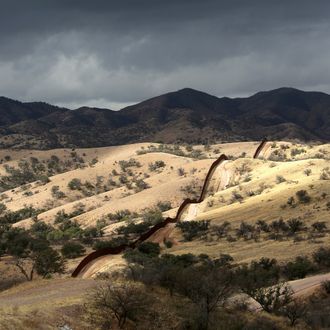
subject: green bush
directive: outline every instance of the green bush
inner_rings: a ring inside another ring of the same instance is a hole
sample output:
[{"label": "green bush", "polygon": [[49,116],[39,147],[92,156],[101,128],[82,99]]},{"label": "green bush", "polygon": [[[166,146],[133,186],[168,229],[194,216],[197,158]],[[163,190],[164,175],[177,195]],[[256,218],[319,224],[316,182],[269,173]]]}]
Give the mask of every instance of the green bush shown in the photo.
[{"label": "green bush", "polygon": [[284,275],[290,280],[298,279],[303,278],[308,274],[314,270],[314,267],[311,261],[306,257],[302,256],[298,256],[295,260],[286,264],[283,271]]},{"label": "green bush", "polygon": [[310,202],[311,201],[311,197],[309,196],[307,191],[305,190],[300,190],[296,192],[296,197],[297,195],[298,200],[300,203],[304,203],[305,204]]},{"label": "green bush", "polygon": [[184,239],[188,241],[190,241],[201,236],[206,233],[209,228],[210,221],[208,220],[204,220],[200,221],[189,221],[177,222],[176,227],[180,228],[183,234]]},{"label": "green bush", "polygon": [[171,202],[169,201],[159,201],[157,204],[157,206],[161,212],[164,212],[171,209],[172,207]]},{"label": "green bush", "polygon": [[158,243],[148,242],[143,242],[138,246],[138,250],[142,253],[146,254],[152,257],[155,257],[159,255],[160,253],[160,247]]},{"label": "green bush", "polygon": [[330,248],[326,247],[320,247],[318,250],[313,253],[313,259],[319,266],[324,267],[330,267]]},{"label": "green bush", "polygon": [[149,170],[151,171],[155,171],[161,168],[166,166],[165,162],[161,160],[157,160],[159,161],[155,161],[154,163],[150,163],[149,166]]},{"label": "green bush", "polygon": [[81,190],[82,186],[82,183],[80,179],[76,178],[75,178],[71,180],[68,184],[69,189],[74,190]]},{"label": "green bush", "polygon": [[64,244],[61,249],[61,254],[64,256],[62,257],[73,259],[71,258],[76,258],[84,254],[86,250],[84,246],[82,244],[75,242],[68,242]]},{"label": "green bush", "polygon": [[44,209],[37,209],[31,206],[25,206],[25,207],[16,211],[10,212],[6,212],[4,215],[0,217],[0,224],[12,224],[25,219],[29,218],[33,218],[37,216],[39,214],[45,211]]},{"label": "green bush", "polygon": [[96,241],[93,245],[93,249],[96,250],[107,248],[113,248],[126,244],[128,244],[128,240],[124,237],[116,237],[109,240],[102,240]]}]

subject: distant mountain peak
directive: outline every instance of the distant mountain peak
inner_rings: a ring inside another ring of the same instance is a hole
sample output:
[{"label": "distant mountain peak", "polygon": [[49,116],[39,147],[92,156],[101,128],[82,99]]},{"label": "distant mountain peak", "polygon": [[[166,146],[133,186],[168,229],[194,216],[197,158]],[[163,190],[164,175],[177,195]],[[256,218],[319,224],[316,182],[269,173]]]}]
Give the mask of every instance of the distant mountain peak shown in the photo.
[{"label": "distant mountain peak", "polygon": [[187,87],[182,89],[157,96],[118,111],[88,107],[82,107],[76,110],[61,108],[41,102],[23,103],[0,96],[0,147],[42,148],[75,147],[95,147],[140,142],[192,143],[223,142],[249,140],[259,140],[264,137],[271,139],[290,139],[322,141],[330,141],[330,95],[318,92],[306,92],[290,87],[284,87],[273,90],[260,92],[246,98],[221,98]]}]

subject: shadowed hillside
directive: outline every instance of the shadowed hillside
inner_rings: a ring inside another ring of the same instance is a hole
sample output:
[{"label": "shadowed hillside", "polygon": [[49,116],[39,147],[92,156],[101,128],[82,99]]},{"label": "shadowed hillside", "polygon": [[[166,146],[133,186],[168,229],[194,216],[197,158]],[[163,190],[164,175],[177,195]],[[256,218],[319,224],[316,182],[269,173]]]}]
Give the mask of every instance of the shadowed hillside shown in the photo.
[{"label": "shadowed hillside", "polygon": [[148,141],[167,143],[206,143],[255,140],[263,138],[309,141],[330,141],[330,96],[324,93],[302,91],[291,88],[282,88],[266,92],[260,92],[248,98],[220,98],[198,91],[186,88],[178,91],[165,94],[125,108],[120,111],[83,107],[73,111],[52,106],[45,103],[23,103],[5,98],[0,98],[0,146],[45,149],[61,147],[96,147]]}]

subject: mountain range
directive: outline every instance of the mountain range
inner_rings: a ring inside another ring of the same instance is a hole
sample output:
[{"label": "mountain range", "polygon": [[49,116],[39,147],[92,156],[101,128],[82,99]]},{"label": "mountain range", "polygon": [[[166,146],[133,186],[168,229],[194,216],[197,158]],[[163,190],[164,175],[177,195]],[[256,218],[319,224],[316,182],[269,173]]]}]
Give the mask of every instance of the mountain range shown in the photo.
[{"label": "mountain range", "polygon": [[87,107],[72,110],[51,105],[41,102],[24,103],[0,96],[0,147],[47,149],[66,147],[95,147],[124,144],[144,141],[168,143],[206,143],[257,140],[264,138],[283,140],[317,141],[324,142],[330,141],[330,95],[320,92],[307,92],[292,88],[283,88],[257,93],[249,97],[241,98],[216,97],[190,88],[186,88],[146,100],[118,111]]}]

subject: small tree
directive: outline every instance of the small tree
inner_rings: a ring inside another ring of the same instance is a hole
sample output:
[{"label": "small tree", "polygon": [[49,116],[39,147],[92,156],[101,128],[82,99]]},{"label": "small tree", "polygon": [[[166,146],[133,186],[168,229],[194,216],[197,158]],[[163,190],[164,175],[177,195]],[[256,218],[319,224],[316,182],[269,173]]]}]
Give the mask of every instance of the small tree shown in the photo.
[{"label": "small tree", "polygon": [[160,247],[158,243],[148,242],[143,242],[138,246],[138,250],[143,253],[148,255],[154,257],[158,256],[160,253]]},{"label": "small tree", "polygon": [[8,233],[8,240],[6,244],[7,248],[6,252],[13,257],[13,263],[20,271],[28,281],[33,280],[35,270],[40,276],[45,277],[54,273],[61,273],[64,269],[64,262],[56,251],[50,247],[48,241],[31,237],[27,232],[20,230],[16,230],[14,229]]},{"label": "small tree", "polygon": [[282,308],[292,301],[293,292],[290,286],[282,283],[271,287],[257,289],[251,297],[257,301],[261,306],[263,310],[269,313],[279,313]]},{"label": "small tree", "polygon": [[80,256],[84,254],[86,250],[82,244],[75,242],[68,242],[64,244],[61,249],[61,254],[66,258],[75,258]]},{"label": "small tree", "polygon": [[330,248],[320,247],[318,250],[313,253],[313,258],[316,263],[320,266],[326,267],[330,267]]},{"label": "small tree", "polygon": [[288,226],[291,233],[294,234],[297,232],[302,230],[303,228],[304,223],[299,219],[297,218],[292,218],[287,221]]},{"label": "small tree", "polygon": [[111,318],[113,317],[117,320],[119,328],[123,329],[128,319],[129,321],[136,322],[140,316],[147,311],[150,305],[150,299],[143,286],[135,283],[127,282],[122,283],[107,283],[98,287],[95,291],[89,298],[88,307],[90,312],[99,327],[108,329],[111,325],[112,321]]},{"label": "small tree", "polygon": [[303,278],[314,269],[312,262],[306,257],[302,256],[298,256],[294,261],[290,262],[288,262],[284,268],[283,272],[286,277],[290,280]]},{"label": "small tree", "polygon": [[74,190],[81,190],[82,186],[82,183],[80,179],[76,178],[75,178],[71,180],[68,184],[69,189]]},{"label": "small tree", "polygon": [[310,202],[311,201],[311,197],[309,196],[307,191],[305,190],[300,190],[296,192],[296,196],[297,196],[299,202],[302,203],[306,204]]},{"label": "small tree", "polygon": [[178,275],[177,290],[191,300],[197,308],[199,323],[198,329],[207,329],[210,317],[213,312],[219,308],[223,307],[232,293],[233,293],[233,278],[231,273],[227,268],[221,267],[216,267],[211,264],[198,267],[192,267],[182,270]]},{"label": "small tree", "polygon": [[62,258],[60,257],[59,253],[50,247],[46,248],[48,249],[38,251],[35,258],[35,266],[36,272],[44,278],[48,277],[49,275],[57,273],[63,273],[64,269],[64,262]]},{"label": "small tree", "polygon": [[301,300],[297,299],[293,299],[292,301],[281,308],[280,309],[280,313],[288,318],[290,322],[290,326],[293,327],[296,325],[297,321],[305,316],[307,311],[307,306],[305,302]]}]

